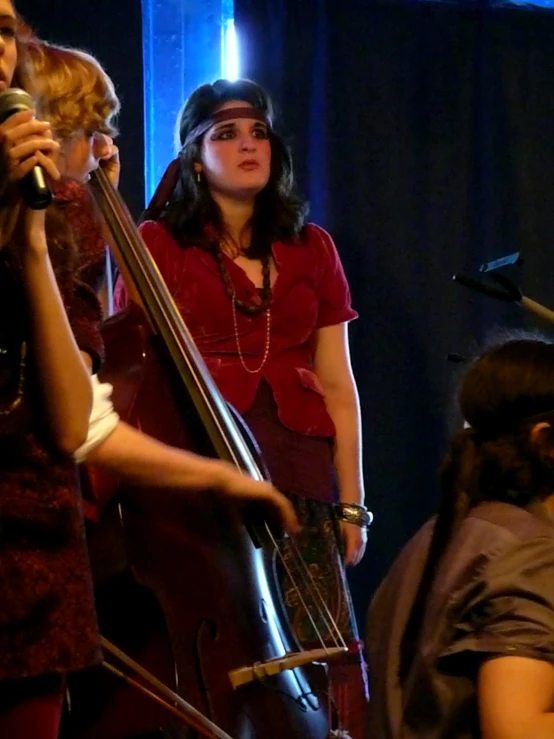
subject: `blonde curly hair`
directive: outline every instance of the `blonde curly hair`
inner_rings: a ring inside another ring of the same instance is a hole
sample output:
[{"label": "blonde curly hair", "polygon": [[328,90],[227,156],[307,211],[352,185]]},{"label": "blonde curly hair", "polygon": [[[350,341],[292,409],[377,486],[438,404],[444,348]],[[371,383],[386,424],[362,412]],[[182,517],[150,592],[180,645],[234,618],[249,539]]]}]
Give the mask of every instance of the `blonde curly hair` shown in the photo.
[{"label": "blonde curly hair", "polygon": [[57,138],[62,140],[70,138],[81,131],[89,134],[102,133],[115,137],[118,132],[114,122],[121,106],[113,83],[100,64],[93,56],[83,51],[53,44],[40,40],[30,33],[20,33],[18,41],[20,57],[20,78],[25,88],[34,98],[38,118],[49,121]]}]

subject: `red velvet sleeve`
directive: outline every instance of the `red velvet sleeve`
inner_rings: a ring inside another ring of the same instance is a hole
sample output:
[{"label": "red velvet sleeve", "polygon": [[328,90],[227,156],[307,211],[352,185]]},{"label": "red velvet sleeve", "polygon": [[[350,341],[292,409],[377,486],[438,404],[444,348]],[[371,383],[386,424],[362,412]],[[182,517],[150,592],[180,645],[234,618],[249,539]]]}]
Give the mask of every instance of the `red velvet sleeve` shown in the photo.
[{"label": "red velvet sleeve", "polygon": [[87,186],[73,180],[64,180],[61,193],[56,193],[57,199],[60,194],[63,199],[63,208],[79,251],[77,271],[78,278],[92,289],[97,295],[103,285],[105,277],[106,253],[106,245],[101,226],[101,215],[92,194]]},{"label": "red velvet sleeve", "polygon": [[331,237],[323,228],[311,223],[307,228],[307,236],[316,253],[316,260],[318,271],[318,290],[319,302],[316,329],[348,322],[358,317],[357,312],[352,309],[350,291],[339,255]]},{"label": "red velvet sleeve", "polygon": [[97,372],[104,357],[104,346],[100,331],[102,312],[97,293],[101,288],[105,273],[106,246],[101,230],[98,210],[92,195],[86,186],[74,180],[63,180],[56,185],[55,194],[71,232],[77,248],[77,261],[67,308],[68,317],[77,343],[80,349],[90,355],[93,365],[93,371]]}]

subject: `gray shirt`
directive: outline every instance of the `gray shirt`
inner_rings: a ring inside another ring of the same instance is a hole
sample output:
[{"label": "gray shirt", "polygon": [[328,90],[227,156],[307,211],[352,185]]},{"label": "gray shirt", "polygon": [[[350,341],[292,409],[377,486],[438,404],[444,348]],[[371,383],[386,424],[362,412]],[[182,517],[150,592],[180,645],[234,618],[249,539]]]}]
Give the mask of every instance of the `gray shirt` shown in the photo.
[{"label": "gray shirt", "polygon": [[368,739],[476,739],[480,738],[476,694],[476,676],[479,665],[488,658],[503,655],[521,655],[554,663],[554,524],[543,505],[535,504],[527,510],[509,504],[493,502],[476,506],[462,523],[441,561],[428,597],[415,657],[409,674],[401,686],[397,677],[400,643],[419,584],[435,521],[428,521],[404,548],[375,595],[368,613],[366,640],[371,678],[371,697]]}]

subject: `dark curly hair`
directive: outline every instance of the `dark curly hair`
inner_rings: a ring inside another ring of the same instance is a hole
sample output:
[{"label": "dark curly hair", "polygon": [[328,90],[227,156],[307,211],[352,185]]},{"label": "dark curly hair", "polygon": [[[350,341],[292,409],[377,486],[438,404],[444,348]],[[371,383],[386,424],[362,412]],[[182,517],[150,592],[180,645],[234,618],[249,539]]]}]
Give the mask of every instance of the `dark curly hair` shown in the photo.
[{"label": "dark curly hair", "polygon": [[[424,615],[427,598],[440,561],[455,532],[472,507],[483,501],[500,501],[523,507],[535,500],[542,500],[554,492],[554,345],[548,341],[535,338],[517,338],[492,347],[470,364],[463,378],[458,395],[459,408],[470,427],[455,433],[440,472],[442,497],[417,595],[412,608],[401,645],[400,676],[405,679],[411,666]],[[540,420],[551,424],[531,439],[531,430]]]},{"label": "dark curly hair", "polygon": [[[269,135],[271,150],[271,169],[268,183],[256,199],[252,223],[252,240],[247,255],[252,258],[259,258],[270,251],[272,241],[278,240],[292,242],[300,236],[307,212],[306,203],[295,193],[291,154],[283,139],[270,128]],[[182,245],[193,244],[211,249],[213,245],[205,232],[206,226],[210,226],[219,240],[224,231],[223,218],[219,207],[212,197],[204,181],[198,182],[193,165],[201,159],[202,135],[181,150],[179,180],[173,196],[162,214],[161,219],[175,239]],[[185,103],[178,120],[178,138],[182,147],[187,137],[197,126],[205,121],[224,103],[234,100],[243,101],[269,117],[273,117],[273,106],[267,93],[255,82],[246,79],[233,82],[226,80],[218,80],[212,84],[205,84],[196,89]]]}]

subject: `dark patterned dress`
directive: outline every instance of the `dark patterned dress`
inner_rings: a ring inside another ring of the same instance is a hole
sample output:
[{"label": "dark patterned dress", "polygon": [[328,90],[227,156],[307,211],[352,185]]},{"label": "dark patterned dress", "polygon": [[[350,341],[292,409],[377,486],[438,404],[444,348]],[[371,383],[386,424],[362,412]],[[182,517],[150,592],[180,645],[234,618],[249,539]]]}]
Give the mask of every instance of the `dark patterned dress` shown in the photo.
[{"label": "dark patterned dress", "polygon": [[[60,454],[52,445],[45,422],[30,336],[29,321],[16,246],[11,243],[0,252],[0,680],[67,672],[88,667],[101,658],[84,532],[81,499],[73,460]],[[93,290],[75,278],[76,260],[67,231],[61,238],[49,239],[49,250],[67,312],[79,347],[91,355],[97,367],[103,350],[98,330],[101,312]],[[65,218],[61,201],[49,214],[48,221],[55,222],[57,234]]]}]

